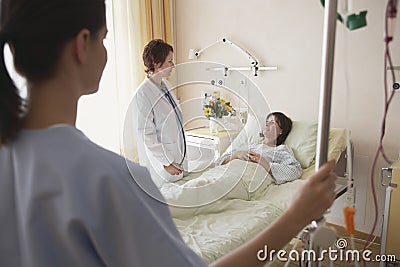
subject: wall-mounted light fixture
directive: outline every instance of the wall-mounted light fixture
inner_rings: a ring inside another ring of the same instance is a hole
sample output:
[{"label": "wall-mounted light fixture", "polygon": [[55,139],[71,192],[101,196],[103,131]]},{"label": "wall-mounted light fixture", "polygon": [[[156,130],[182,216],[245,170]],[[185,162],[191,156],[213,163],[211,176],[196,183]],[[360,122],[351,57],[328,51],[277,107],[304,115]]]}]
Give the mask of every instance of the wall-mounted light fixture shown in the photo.
[{"label": "wall-mounted light fixture", "polygon": [[277,66],[269,67],[259,66],[259,61],[249,52],[238,45],[232,41],[231,41],[226,38],[222,38],[222,39],[215,42],[209,45],[202,49],[198,50],[193,49],[189,49],[189,53],[188,58],[190,60],[196,59],[207,49],[215,45],[220,43],[224,43],[228,44],[236,49],[247,58],[250,62],[250,67],[226,67],[228,66],[221,68],[210,68],[210,70],[219,70],[223,71],[224,76],[227,76],[229,70],[252,71],[254,76],[258,76],[258,71],[269,70],[277,70]]}]

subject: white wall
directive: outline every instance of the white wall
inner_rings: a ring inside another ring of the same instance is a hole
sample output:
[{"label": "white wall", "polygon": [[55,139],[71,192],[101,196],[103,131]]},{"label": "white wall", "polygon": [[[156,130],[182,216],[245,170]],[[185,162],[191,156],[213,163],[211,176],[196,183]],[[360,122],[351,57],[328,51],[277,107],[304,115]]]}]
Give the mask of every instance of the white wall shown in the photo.
[{"label": "white wall", "polygon": [[107,50],[108,59],[100,83],[98,92],[91,95],[81,97],[78,104],[78,110],[76,126],[80,129],[94,142],[107,149],[119,154],[120,152],[121,142],[120,138],[122,130],[120,118],[118,113],[120,104],[118,100],[117,93],[116,72],[114,38],[114,31],[112,13],[112,0],[106,0],[106,10],[108,34],[104,42]]},{"label": "white wall", "polygon": [[[264,66],[278,66],[279,70],[264,72],[258,77],[249,76],[258,86],[266,98],[272,110],[282,110],[294,120],[317,120],[319,95],[321,59],[322,50],[323,8],[318,0],[291,1],[287,0],[270,0],[266,1],[254,0],[176,0],[177,31],[176,58],[177,63],[186,62],[189,48],[200,49],[225,36],[244,47],[259,59]],[[345,30],[342,24],[338,23],[337,27],[331,127],[350,127],[355,148],[356,160],[354,176],[359,188],[357,197],[359,214],[356,221],[357,230],[369,232],[373,221],[373,209],[368,182],[368,175],[377,145],[383,113],[384,95],[383,82],[384,64],[383,59],[384,51],[383,34],[385,1],[366,0],[354,2],[354,12],[368,9],[368,27],[354,31]],[[398,159],[400,144],[396,139],[400,132],[399,119],[395,116],[400,114],[399,95],[396,95],[388,115],[386,136],[384,144],[389,158]],[[217,61],[234,66],[248,65],[248,61],[233,49],[222,45],[212,47],[201,55],[201,60]],[[392,46],[394,65],[400,65],[400,31],[397,31],[397,39]],[[339,212],[331,215],[332,222],[341,223],[343,218]],[[380,211],[383,203],[383,188],[378,188],[379,193]],[[377,176],[381,167],[388,167],[380,159],[376,171]],[[347,68],[349,92],[346,91],[345,74]],[[181,99],[185,101],[185,92],[180,92]],[[379,175],[374,178],[378,183]]]}]

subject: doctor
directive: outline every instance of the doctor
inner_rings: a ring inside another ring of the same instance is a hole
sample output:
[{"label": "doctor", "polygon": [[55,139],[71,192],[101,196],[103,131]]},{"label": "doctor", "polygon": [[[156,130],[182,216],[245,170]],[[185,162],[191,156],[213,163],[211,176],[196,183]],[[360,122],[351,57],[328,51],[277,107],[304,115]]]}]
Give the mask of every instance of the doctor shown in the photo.
[{"label": "doctor", "polygon": [[178,101],[171,92],[171,86],[167,80],[174,67],[173,58],[173,47],[160,39],[156,39],[151,41],[145,46],[143,54],[143,61],[146,68],[146,78],[139,86],[133,98],[133,108],[135,125],[137,132],[137,139],[139,164],[148,168],[154,181],[159,188],[165,183],[177,181],[183,177],[183,173],[186,153],[186,145],[183,127],[183,121],[182,112],[178,105]]}]

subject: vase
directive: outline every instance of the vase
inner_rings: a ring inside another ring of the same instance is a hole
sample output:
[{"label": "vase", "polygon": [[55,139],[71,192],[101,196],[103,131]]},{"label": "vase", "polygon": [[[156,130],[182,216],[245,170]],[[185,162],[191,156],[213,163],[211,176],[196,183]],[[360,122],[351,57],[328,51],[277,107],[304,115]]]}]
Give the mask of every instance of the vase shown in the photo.
[{"label": "vase", "polygon": [[218,133],[218,132],[223,130],[223,118],[218,118],[210,117],[209,120],[209,125],[210,133]]}]

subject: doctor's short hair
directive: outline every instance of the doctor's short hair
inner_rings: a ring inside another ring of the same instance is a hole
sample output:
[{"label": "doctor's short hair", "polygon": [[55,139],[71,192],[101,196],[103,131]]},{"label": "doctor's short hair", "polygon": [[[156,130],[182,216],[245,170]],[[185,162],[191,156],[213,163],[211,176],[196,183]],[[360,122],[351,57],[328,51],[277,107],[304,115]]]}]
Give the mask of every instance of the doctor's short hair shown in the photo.
[{"label": "doctor's short hair", "polygon": [[154,72],[155,68],[155,65],[164,63],[167,57],[170,52],[173,52],[173,48],[171,45],[160,39],[154,39],[149,42],[145,47],[143,53],[143,58],[144,66],[146,67],[145,72],[148,74]]},{"label": "doctor's short hair", "polygon": [[281,112],[273,112],[267,115],[266,120],[267,120],[272,116],[274,116],[279,126],[282,130],[282,134],[278,136],[277,140],[276,141],[276,145],[278,146],[284,143],[292,128],[292,120],[284,114]]}]

